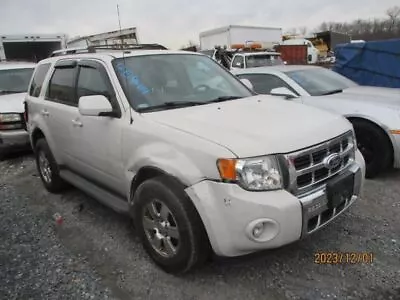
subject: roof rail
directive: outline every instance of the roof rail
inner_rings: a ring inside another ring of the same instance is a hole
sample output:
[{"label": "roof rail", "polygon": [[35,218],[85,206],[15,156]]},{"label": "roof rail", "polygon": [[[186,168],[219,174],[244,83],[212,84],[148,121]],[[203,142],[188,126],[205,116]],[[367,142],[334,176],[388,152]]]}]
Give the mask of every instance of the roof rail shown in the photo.
[{"label": "roof rail", "polygon": [[142,50],[167,50],[167,48],[159,44],[125,44],[121,45],[103,45],[83,47],[69,48],[53,51],[50,57],[60,56],[65,55],[85,53],[96,53],[102,51],[119,51]]}]

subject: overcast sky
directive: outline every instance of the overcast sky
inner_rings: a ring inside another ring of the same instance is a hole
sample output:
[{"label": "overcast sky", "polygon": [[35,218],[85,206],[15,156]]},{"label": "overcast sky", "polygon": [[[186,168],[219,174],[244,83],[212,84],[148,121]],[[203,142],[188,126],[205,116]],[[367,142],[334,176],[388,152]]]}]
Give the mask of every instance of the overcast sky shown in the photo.
[{"label": "overcast sky", "polygon": [[122,27],[137,27],[139,40],[144,43],[149,42],[157,42],[172,48],[177,48],[185,44],[190,40],[197,42],[199,32],[221,26],[236,24],[241,25],[269,26],[287,28],[306,26],[312,30],[324,21],[349,21],[359,18],[366,18],[383,17],[387,8],[399,4],[399,0],[258,0],[164,0],[27,0],[0,0],[0,34],[39,33],[66,33],[71,36],[92,34],[118,29],[118,21],[116,7],[118,2],[120,9]]}]

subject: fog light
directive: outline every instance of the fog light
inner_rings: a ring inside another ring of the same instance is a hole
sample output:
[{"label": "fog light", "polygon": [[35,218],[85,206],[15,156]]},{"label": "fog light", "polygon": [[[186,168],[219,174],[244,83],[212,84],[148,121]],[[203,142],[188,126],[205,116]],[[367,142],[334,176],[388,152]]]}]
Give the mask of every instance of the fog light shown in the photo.
[{"label": "fog light", "polygon": [[247,225],[245,230],[248,238],[253,241],[256,242],[262,243],[267,242],[275,238],[278,234],[280,230],[280,226],[279,225],[275,220],[264,218],[260,219],[258,219],[254,220]]},{"label": "fog light", "polygon": [[259,223],[255,225],[253,229],[252,233],[255,238],[259,238],[262,234],[264,231],[264,223]]}]

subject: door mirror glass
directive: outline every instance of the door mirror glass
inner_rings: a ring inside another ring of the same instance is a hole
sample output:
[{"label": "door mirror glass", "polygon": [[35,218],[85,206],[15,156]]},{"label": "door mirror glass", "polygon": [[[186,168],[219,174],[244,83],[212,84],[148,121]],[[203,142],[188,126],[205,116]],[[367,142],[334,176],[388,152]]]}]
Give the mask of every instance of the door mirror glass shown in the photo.
[{"label": "door mirror glass", "polygon": [[286,98],[286,99],[290,99],[295,98],[297,97],[294,92],[285,87],[277,87],[279,88],[275,88],[270,91],[270,94],[276,96],[282,96]]},{"label": "door mirror glass", "polygon": [[79,103],[78,105],[79,111],[81,115],[90,116],[113,116],[114,112],[112,108],[111,104],[107,98],[103,95],[92,95],[88,96],[83,96],[79,98]]},{"label": "door mirror glass", "polygon": [[239,80],[248,88],[253,91],[254,91],[254,88],[252,84],[249,79],[243,78]]}]

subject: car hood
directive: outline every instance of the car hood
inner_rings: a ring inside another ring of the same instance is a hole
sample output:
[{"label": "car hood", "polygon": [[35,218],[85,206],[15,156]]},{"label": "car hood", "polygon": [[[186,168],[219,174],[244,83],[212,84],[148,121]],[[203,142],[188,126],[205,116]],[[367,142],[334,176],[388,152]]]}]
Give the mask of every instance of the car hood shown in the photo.
[{"label": "car hood", "polygon": [[351,124],[340,115],[301,104],[283,101],[278,97],[261,95],[225,102],[184,108],[161,111],[143,114],[144,117],[156,122],[191,134],[220,145],[228,149],[239,157],[249,157],[277,153],[287,153],[314,145],[337,136],[351,129]]},{"label": "car hood", "polygon": [[383,103],[396,105],[400,105],[400,89],[396,88],[373,87],[371,86],[357,86],[355,87],[347,88],[340,94],[335,94],[332,96],[341,96],[351,98],[357,100],[373,101],[379,103]]},{"label": "car hood", "polygon": [[352,102],[356,101],[358,102],[362,102],[369,105],[377,105],[381,107],[384,106],[391,108],[400,109],[400,92],[395,89],[386,88],[364,87],[347,88],[341,93],[331,95],[323,96],[316,96],[319,97],[323,97],[332,100],[350,101]]},{"label": "car hood", "polygon": [[25,98],[26,93],[18,93],[14,94],[0,95],[0,113],[23,113],[24,111],[24,107],[23,103]]}]

